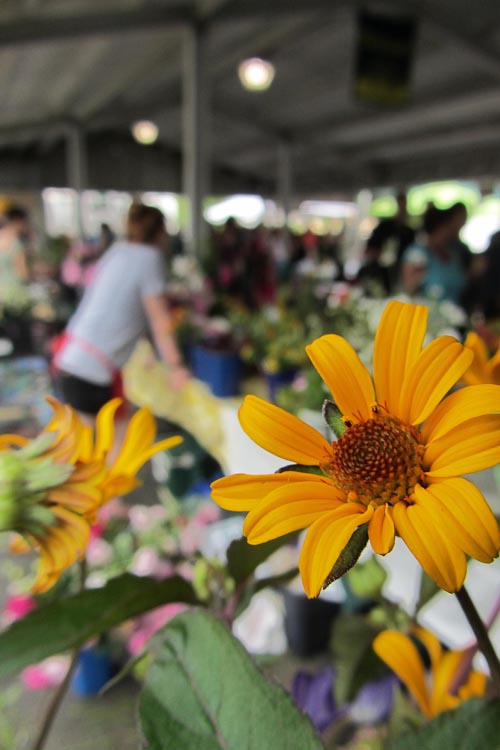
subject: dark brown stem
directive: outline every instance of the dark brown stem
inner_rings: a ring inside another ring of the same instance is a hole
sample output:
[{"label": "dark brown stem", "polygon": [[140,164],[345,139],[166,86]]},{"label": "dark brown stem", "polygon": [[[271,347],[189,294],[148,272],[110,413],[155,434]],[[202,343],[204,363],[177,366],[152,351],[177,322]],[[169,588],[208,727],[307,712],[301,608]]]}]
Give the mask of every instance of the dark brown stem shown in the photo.
[{"label": "dark brown stem", "polygon": [[488,632],[468,593],[464,586],[456,592],[456,596],[465,615],[475,635],[479,649],[485,657],[490,670],[491,678],[496,692],[500,697],[500,662],[489,637]]},{"label": "dark brown stem", "polygon": [[[54,693],[46,711],[42,724],[36,736],[32,746],[32,750],[43,750],[46,741],[53,724],[70,684],[72,676],[76,668],[80,649],[79,648],[72,651],[71,660],[67,672],[63,680]],[[87,569],[86,561],[84,557],[79,564],[79,591],[82,592],[85,588],[85,584]]]},{"label": "dark brown stem", "polygon": [[50,731],[54,720],[59,710],[61,704],[65,696],[78,660],[79,649],[75,649],[72,654],[71,661],[63,681],[59,686],[53,696],[45,714],[43,722],[36,737],[32,746],[32,750],[42,750]]}]

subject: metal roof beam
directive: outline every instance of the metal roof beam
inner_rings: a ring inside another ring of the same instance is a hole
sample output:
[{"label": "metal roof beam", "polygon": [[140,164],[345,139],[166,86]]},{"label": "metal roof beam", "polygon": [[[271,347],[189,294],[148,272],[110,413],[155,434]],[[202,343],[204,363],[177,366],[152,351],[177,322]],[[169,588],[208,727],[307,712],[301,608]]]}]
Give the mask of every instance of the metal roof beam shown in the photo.
[{"label": "metal roof beam", "polygon": [[129,11],[88,13],[65,17],[46,17],[24,19],[17,21],[0,22],[0,46],[6,46],[51,41],[98,34],[112,34],[151,28],[179,26],[195,21],[192,10],[184,2],[176,5],[163,6],[151,5]]}]

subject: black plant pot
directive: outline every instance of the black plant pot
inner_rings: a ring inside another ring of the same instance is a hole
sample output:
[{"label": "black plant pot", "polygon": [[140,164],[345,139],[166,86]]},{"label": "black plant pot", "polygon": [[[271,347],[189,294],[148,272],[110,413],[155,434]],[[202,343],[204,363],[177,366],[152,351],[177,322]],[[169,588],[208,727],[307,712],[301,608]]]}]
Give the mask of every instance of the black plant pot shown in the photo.
[{"label": "black plant pot", "polygon": [[341,610],[341,604],[323,599],[309,599],[303,594],[294,592],[288,589],[284,589],[285,615],[285,630],[290,651],[298,657],[309,657],[327,651],[333,622]]}]

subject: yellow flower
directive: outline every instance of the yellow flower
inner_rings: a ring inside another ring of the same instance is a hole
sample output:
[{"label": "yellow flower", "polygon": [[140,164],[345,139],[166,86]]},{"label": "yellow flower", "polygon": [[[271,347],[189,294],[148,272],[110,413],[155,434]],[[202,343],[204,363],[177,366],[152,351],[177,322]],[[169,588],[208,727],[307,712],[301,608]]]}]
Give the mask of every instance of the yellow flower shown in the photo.
[{"label": "yellow flower", "polygon": [[500,348],[493,357],[489,358],[489,353],[485,342],[478,334],[471,332],[467,335],[465,346],[473,352],[474,357],[471,366],[464,374],[461,379],[466,385],[474,385],[483,383],[500,385]]},{"label": "yellow flower", "polygon": [[[417,627],[412,631],[427,652],[430,660],[431,680],[428,679],[427,671],[418,648],[412,638],[397,631],[389,630],[380,633],[373,642],[373,647],[378,656],[391,668],[407,688],[425,717],[429,719],[445,711],[454,709],[462,702],[473,697],[482,697],[486,691],[487,675],[466,667],[470,653],[457,651],[444,651],[436,637],[430,631]],[[465,666],[463,677],[459,674]]]},{"label": "yellow flower", "polygon": [[355,530],[366,531],[374,552],[384,555],[391,551],[398,533],[429,575],[442,588],[452,593],[462,586],[466,572],[466,554],[486,563],[497,557],[500,546],[499,525],[478,488],[459,475],[492,466],[500,461],[500,386],[478,384],[445,396],[470,365],[473,354],[452,337],[441,336],[422,349],[427,319],[426,307],[393,302],[387,305],[375,337],[373,380],[351,345],[339,335],[324,335],[307,347],[308,356],[334,396],[346,429],[337,442],[332,442],[294,416],[254,396],[247,396],[238,414],[244,430],[259,446],[299,466],[287,467],[278,474],[253,476],[240,474],[220,479],[213,484],[213,499],[224,509],[248,513],[242,531],[253,545],[308,527],[298,564],[307,596],[316,597],[324,586],[339,576],[333,567],[343,561]]},{"label": "yellow flower", "polygon": [[84,423],[72,408],[53,399],[48,399],[54,410],[54,415],[39,437],[31,440],[15,435],[0,436],[0,529],[19,532],[11,547],[16,553],[34,549],[40,556],[37,577],[32,590],[39,593],[47,590],[57,581],[63,571],[83,555],[90,537],[90,527],[100,506],[116,494],[125,494],[139,484],[135,474],[155,452],[173,447],[183,440],[176,436],[154,444],[155,422],[149,410],[141,409],[133,416],[116,459],[107,464],[114,437],[114,415],[121,402],[119,398],[108,402],[97,415],[95,430]]}]

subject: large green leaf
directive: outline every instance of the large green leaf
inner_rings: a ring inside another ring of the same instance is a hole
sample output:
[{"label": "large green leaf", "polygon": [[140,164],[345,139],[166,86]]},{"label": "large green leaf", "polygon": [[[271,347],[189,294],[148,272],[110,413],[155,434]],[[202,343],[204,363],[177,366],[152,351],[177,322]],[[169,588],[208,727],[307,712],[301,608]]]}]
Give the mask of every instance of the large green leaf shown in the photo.
[{"label": "large green leaf", "polygon": [[346,614],[337,618],[333,626],[330,646],[336,671],[336,676],[334,688],[336,700],[342,705],[352,700],[360,689],[367,681],[376,679],[386,673],[387,669],[374,652],[372,646],[373,640],[379,629],[371,624],[366,618],[355,614]]},{"label": "large green leaf", "polygon": [[298,534],[293,533],[265,543],[257,545],[250,545],[244,537],[234,541],[229,546],[227,552],[227,561],[228,573],[234,579],[237,584],[246,580],[253,574],[257,567],[269,557],[278,549],[284,545],[293,542],[296,538]]},{"label": "large green leaf", "polygon": [[153,665],[147,673],[140,706],[141,723],[148,750],[269,750],[320,750],[323,746],[309,720],[297,710],[288,694],[279,686],[267,682],[241,644],[231,635],[223,624],[206,611],[192,610],[176,616],[155,638],[152,644]]},{"label": "large green leaf", "polygon": [[500,700],[483,701],[478,699],[473,699],[463,704],[453,711],[441,715],[416,732],[406,733],[390,744],[390,750],[500,750]]},{"label": "large green leaf", "polygon": [[180,577],[173,577],[163,581],[150,578],[125,574],[110,581],[105,587],[86,591],[49,604],[33,611],[0,634],[0,678],[15,673],[32,663],[36,663],[49,656],[81,645],[91,638],[106,631],[128,619],[165,603],[174,602],[197,603],[195,594],[190,584]]}]

